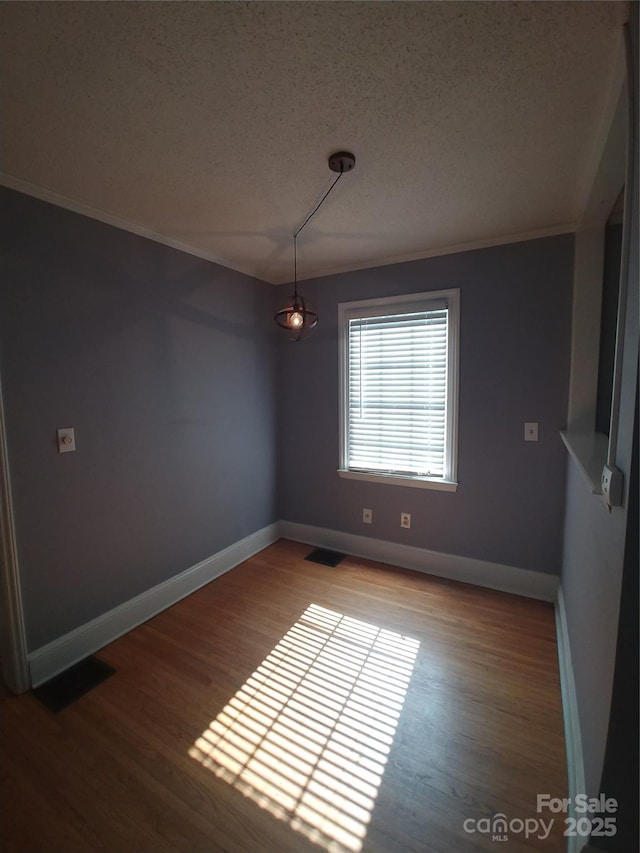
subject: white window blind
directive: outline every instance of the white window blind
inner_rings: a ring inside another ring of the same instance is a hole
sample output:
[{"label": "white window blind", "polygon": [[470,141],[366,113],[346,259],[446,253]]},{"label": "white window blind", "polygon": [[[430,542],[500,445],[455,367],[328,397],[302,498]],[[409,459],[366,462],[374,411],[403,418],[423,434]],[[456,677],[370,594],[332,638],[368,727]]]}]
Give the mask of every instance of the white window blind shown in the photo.
[{"label": "white window blind", "polygon": [[433,298],[418,300],[414,296],[410,302],[405,298],[348,304],[344,306],[343,323],[345,337],[343,345],[343,468],[348,471],[416,478],[451,480],[454,464],[452,418],[454,414],[453,373],[455,368],[451,321],[457,322],[457,310],[451,317],[450,300]]}]

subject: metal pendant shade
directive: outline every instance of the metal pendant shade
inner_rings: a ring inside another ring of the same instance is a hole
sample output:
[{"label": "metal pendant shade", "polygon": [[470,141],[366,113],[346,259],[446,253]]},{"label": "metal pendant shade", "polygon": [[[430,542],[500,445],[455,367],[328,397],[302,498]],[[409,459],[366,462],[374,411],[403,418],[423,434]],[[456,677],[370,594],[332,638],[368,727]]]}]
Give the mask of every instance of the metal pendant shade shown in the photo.
[{"label": "metal pendant shade", "polygon": [[317,313],[308,307],[304,298],[298,295],[296,291],[288,305],[282,308],[277,311],[274,318],[277,324],[282,328],[288,330],[291,334],[290,340],[295,342],[299,341],[305,332],[315,327],[318,321],[318,317]]},{"label": "metal pendant shade", "polygon": [[349,171],[355,167],[355,157],[347,152],[338,152],[329,157],[329,166],[332,171],[339,173],[337,177],[316,206],[293,235],[294,253],[294,292],[288,304],[277,311],[274,316],[276,324],[289,332],[289,340],[295,342],[300,341],[304,334],[315,327],[318,322],[318,315],[297,291],[297,236],[320,207],[345,171]]}]

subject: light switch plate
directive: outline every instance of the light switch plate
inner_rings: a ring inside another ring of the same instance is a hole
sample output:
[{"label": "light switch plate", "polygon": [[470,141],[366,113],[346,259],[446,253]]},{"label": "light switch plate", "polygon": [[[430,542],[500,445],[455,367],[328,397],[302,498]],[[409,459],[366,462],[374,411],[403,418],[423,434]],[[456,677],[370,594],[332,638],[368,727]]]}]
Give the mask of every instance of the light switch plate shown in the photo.
[{"label": "light switch plate", "polygon": [[524,425],[524,440],[529,441],[538,442],[538,422],[526,422]]},{"label": "light switch plate", "polygon": [[64,453],[77,450],[76,449],[74,428],[58,428],[57,433],[58,449],[59,453]]}]

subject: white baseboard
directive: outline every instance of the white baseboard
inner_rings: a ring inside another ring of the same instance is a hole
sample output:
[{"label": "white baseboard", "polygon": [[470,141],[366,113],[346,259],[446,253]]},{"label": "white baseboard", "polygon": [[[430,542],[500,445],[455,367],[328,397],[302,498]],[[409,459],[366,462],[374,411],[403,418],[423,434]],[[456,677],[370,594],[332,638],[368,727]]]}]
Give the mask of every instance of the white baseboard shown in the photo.
[{"label": "white baseboard", "polygon": [[466,557],[461,557],[328,529],[281,520],[260,530],[207,559],[30,653],[28,657],[31,685],[36,687],[149,619],[271,544],[281,536],[291,539],[438,576],[547,601],[555,600],[558,579],[553,576]]},{"label": "white baseboard", "polygon": [[281,536],[289,539],[437,576],[549,602],[555,601],[559,577],[546,574],[472,558],[448,554],[344,532],[286,521],[280,521]]},{"label": "white baseboard", "polygon": [[[562,587],[559,585],[555,605],[557,643],[563,712],[568,778],[568,796],[570,800],[570,807],[566,816],[578,818],[574,808],[576,794],[586,794],[586,788],[581,733],[576,690],[572,662],[567,620]],[[578,853],[585,839],[569,836],[568,840],[567,853]]]},{"label": "white baseboard", "polygon": [[280,537],[280,523],[274,523],[252,534],[190,568],[30,653],[28,659],[32,686],[36,687],[72,665],[85,658],[209,582],[228,571],[274,542]]}]

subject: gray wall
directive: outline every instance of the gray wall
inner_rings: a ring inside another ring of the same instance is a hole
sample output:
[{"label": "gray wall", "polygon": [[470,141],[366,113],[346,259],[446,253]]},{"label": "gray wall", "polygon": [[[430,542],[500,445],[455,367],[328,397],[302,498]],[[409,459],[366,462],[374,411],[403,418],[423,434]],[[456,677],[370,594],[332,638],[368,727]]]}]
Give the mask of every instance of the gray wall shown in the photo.
[{"label": "gray wall", "polygon": [[598,847],[611,851],[629,851],[638,847],[639,827],[638,805],[640,798],[638,771],[640,706],[638,689],[639,671],[639,629],[638,618],[640,549],[639,538],[639,440],[637,411],[634,433],[627,519],[627,527],[615,667],[606,751],[600,790],[618,801],[615,836],[599,838],[593,842]]},{"label": "gray wall", "polygon": [[[627,491],[623,507],[608,512],[598,497],[593,494],[571,458],[568,462],[568,480],[562,580],[581,728],[587,793],[595,795],[599,791],[608,727],[615,660],[623,569],[634,421],[638,417],[635,398],[638,369],[639,263],[638,238],[638,137],[636,128],[635,151],[635,178],[632,188],[632,214],[623,372],[622,399],[616,465],[624,472]],[[632,36],[636,86],[638,78],[638,5],[633,3],[630,30]],[[637,669],[632,679],[627,686],[627,690],[637,690]],[[637,599],[634,603],[637,620]],[[637,517],[631,523],[638,525]]]},{"label": "gray wall", "polygon": [[[566,459],[559,435],[566,418],[570,337],[573,236],[565,235],[305,281],[299,290],[318,308],[320,326],[301,343],[279,343],[279,478],[280,518],[548,573],[560,571]],[[459,287],[461,293],[459,432],[459,490],[452,493],[340,479],[337,472],[339,457],[337,307],[340,301]],[[524,422],[539,421],[540,442],[524,443]],[[400,511],[412,512],[412,529],[400,530]],[[373,508],[374,524],[362,525],[362,507]],[[290,286],[277,287],[279,301],[286,299]]]},{"label": "gray wall", "polygon": [[609,515],[599,496],[595,496],[573,460],[569,459],[568,465],[564,557],[561,581],[563,590],[581,726],[587,793],[596,796],[598,789],[606,740],[615,656],[625,534],[625,512],[617,508]]},{"label": "gray wall", "polygon": [[[1,189],[2,287],[0,293],[0,356],[28,646],[32,650],[189,567],[276,519],[275,436],[275,359],[270,286],[224,268],[20,194]],[[61,455],[56,451],[56,427],[75,426],[77,452]]]}]

